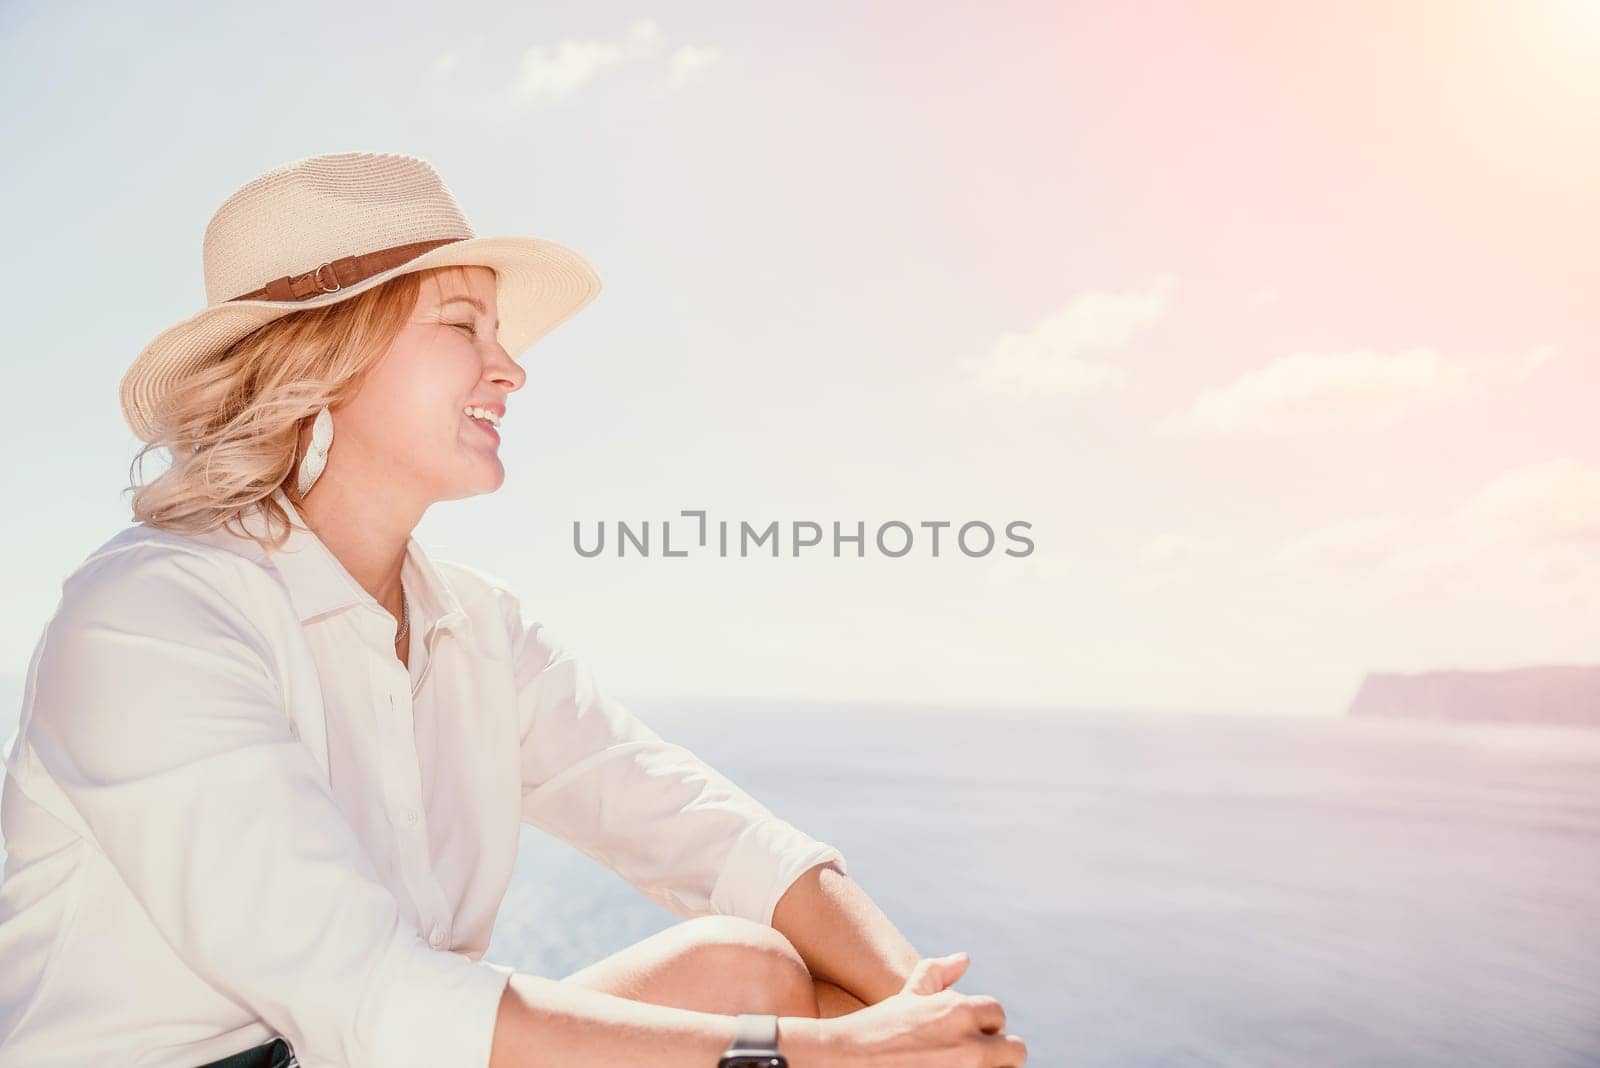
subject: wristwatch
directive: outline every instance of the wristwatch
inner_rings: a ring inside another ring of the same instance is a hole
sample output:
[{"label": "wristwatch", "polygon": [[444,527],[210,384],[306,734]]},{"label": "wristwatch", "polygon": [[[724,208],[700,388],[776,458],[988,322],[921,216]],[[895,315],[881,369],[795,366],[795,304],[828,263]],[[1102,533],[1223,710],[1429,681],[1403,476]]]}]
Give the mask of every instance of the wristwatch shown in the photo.
[{"label": "wristwatch", "polygon": [[778,1015],[742,1014],[736,1016],[734,1034],[731,1044],[721,1055],[717,1068],[788,1068],[788,1061],[778,1050]]}]

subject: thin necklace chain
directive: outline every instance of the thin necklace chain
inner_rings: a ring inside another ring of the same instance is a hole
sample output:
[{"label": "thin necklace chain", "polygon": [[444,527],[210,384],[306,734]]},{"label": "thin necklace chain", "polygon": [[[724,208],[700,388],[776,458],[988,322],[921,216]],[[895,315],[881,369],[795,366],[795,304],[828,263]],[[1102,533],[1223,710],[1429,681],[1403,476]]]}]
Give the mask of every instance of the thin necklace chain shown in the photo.
[{"label": "thin necklace chain", "polygon": [[404,589],[402,585],[402,605],[403,619],[402,624],[396,636],[396,643],[407,635],[409,627],[409,612],[408,601],[404,593]]}]

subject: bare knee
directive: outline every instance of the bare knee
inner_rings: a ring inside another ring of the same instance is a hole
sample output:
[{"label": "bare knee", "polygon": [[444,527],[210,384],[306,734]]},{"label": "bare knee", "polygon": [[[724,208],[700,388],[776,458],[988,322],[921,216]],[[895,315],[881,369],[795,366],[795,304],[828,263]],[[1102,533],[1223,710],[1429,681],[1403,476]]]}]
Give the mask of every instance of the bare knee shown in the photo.
[{"label": "bare knee", "polygon": [[684,937],[690,940],[704,975],[718,977],[725,1013],[772,1013],[780,1015],[817,1017],[819,1010],[815,984],[802,956],[779,930],[740,917],[719,915],[693,918],[678,925]]}]

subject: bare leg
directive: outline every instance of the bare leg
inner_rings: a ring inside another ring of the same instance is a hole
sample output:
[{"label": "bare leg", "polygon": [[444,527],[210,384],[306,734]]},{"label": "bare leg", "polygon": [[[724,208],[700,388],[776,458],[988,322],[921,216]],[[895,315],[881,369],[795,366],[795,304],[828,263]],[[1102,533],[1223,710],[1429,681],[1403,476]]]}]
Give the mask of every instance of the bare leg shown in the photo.
[{"label": "bare leg", "polygon": [[[729,915],[689,919],[625,948],[562,979],[601,992],[654,1004],[723,1014],[760,1013],[818,1018],[821,985],[815,982],[798,953],[780,931]],[[839,1000],[830,998],[830,1005],[839,1006]]]},{"label": "bare leg", "polygon": [[827,980],[813,979],[817,1000],[820,1018],[830,1018],[845,1015],[865,1007],[865,1003],[854,995]]}]

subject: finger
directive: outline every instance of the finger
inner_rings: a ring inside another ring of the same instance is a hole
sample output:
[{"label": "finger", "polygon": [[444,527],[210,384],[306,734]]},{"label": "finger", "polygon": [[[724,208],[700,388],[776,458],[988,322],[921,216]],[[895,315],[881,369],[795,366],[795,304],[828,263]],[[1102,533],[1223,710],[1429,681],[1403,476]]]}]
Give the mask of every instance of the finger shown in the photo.
[{"label": "finger", "polygon": [[998,1034],[1004,1029],[1006,1017],[1002,1004],[995,998],[983,995],[969,995],[966,1001],[971,1010],[979,1031],[985,1034]]},{"label": "finger", "polygon": [[966,970],[970,961],[969,955],[964,952],[958,952],[939,959],[940,963],[941,983],[940,989],[947,988],[957,980]]},{"label": "finger", "polygon": [[933,994],[942,989],[941,976],[938,970],[937,959],[925,958],[918,961],[907,980],[904,989],[909,992],[919,994]]},{"label": "finger", "polygon": [[1022,1068],[1027,1058],[1027,1046],[1019,1036],[1008,1035],[988,1036],[984,1038],[983,1068]]},{"label": "finger", "polygon": [[965,954],[954,954],[943,958],[924,958],[918,961],[907,981],[904,990],[921,994],[935,994],[943,990],[960,975],[965,968]]}]

